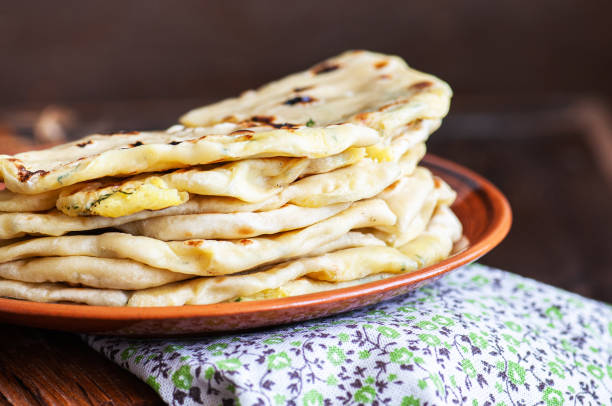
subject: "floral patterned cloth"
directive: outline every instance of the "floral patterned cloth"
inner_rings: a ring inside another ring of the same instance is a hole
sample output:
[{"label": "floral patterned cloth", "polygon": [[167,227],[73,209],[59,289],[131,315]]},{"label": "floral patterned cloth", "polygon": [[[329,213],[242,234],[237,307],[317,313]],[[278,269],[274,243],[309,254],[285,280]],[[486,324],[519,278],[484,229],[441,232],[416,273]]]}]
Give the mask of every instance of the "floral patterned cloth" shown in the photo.
[{"label": "floral patterned cloth", "polygon": [[367,308],[334,317],[258,332],[210,338],[149,340],[114,337],[85,337],[91,346],[147,382],[168,403],[174,405],[303,405],[314,406],[344,404],[420,406],[427,405],[612,405],[612,307],[509,273],[480,265],[472,265],[452,272],[442,279],[408,295]]}]

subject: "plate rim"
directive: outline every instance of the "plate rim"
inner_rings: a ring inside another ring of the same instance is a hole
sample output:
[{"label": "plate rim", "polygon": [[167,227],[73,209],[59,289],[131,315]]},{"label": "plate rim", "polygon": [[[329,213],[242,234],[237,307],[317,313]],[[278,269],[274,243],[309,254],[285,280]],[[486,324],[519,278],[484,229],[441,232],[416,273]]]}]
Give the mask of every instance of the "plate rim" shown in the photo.
[{"label": "plate rim", "polygon": [[486,201],[491,204],[491,220],[478,240],[463,251],[430,266],[412,272],[354,286],[290,297],[243,302],[227,302],[214,304],[153,307],[99,306],[80,304],[65,304],[36,302],[17,299],[0,298],[0,314],[10,314],[14,316],[57,317],[77,320],[81,319],[105,321],[135,321],[200,318],[213,318],[252,314],[268,311],[294,310],[314,305],[327,305],[364,296],[379,294],[443,275],[452,270],[476,260],[498,245],[508,235],[512,222],[512,212],[509,202],[502,192],[488,180],[468,168],[449,160],[428,153],[421,162],[429,167],[434,166],[453,175],[470,184],[486,196]]}]

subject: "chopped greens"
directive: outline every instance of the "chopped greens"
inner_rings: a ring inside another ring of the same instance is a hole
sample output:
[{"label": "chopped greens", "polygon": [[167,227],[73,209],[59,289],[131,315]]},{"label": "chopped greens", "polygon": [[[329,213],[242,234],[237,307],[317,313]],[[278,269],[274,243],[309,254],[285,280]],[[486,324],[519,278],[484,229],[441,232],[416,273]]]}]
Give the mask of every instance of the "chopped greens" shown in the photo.
[{"label": "chopped greens", "polygon": [[116,192],[111,192],[113,193],[107,193],[102,195],[96,200],[90,204],[89,204],[87,208],[88,210],[97,205],[104,200],[108,199],[111,196]]}]

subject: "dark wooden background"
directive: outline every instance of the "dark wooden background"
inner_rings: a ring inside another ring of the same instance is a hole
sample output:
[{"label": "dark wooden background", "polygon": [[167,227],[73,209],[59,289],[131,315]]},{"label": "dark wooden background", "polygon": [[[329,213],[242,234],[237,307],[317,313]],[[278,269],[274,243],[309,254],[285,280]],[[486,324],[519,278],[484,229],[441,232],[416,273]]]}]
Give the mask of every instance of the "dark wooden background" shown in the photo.
[{"label": "dark wooden background", "polygon": [[528,1],[503,0],[361,1],[357,0],[288,2],[280,0],[260,1],[183,0],[69,1],[24,0],[0,3],[0,106],[41,101],[49,103],[154,98],[224,97],[310,65],[319,60],[350,48],[364,48],[402,55],[414,67],[436,74],[450,82],[458,94],[561,92],[596,92],[608,95],[612,94],[612,57],[611,2],[603,0],[550,0]]}]

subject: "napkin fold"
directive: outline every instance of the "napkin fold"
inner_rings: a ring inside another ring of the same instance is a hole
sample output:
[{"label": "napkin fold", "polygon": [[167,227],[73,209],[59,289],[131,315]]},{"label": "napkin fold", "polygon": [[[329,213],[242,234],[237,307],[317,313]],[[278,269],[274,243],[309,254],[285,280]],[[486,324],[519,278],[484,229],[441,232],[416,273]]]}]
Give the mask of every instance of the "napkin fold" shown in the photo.
[{"label": "napkin fold", "polygon": [[359,404],[412,406],[457,404],[480,405],[527,405],[612,404],[612,307],[508,272],[474,264],[451,272],[443,278],[410,294],[359,310],[332,317],[250,333],[229,334],[217,337],[178,339],[135,339],[120,337],[84,336],[89,345],[146,382],[170,405],[312,405]]}]

